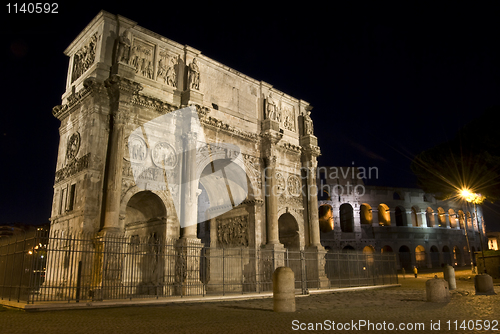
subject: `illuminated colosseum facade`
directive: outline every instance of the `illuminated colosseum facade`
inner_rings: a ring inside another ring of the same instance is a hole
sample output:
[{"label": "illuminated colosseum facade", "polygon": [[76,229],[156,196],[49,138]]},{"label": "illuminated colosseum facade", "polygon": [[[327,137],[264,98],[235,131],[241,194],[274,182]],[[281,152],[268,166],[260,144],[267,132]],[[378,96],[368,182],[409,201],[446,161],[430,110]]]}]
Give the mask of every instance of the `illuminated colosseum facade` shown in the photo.
[{"label": "illuminated colosseum facade", "polygon": [[416,266],[420,268],[439,268],[443,264],[462,266],[471,265],[471,254],[481,250],[481,236],[485,236],[485,230],[481,205],[477,207],[460,199],[441,201],[420,189],[366,186],[362,180],[372,177],[376,170],[360,170],[354,167],[350,172],[347,168],[337,167],[319,167],[318,172],[318,187],[320,195],[319,208],[321,232],[321,243],[329,251],[360,251],[373,253],[398,252],[398,267],[408,270]]}]

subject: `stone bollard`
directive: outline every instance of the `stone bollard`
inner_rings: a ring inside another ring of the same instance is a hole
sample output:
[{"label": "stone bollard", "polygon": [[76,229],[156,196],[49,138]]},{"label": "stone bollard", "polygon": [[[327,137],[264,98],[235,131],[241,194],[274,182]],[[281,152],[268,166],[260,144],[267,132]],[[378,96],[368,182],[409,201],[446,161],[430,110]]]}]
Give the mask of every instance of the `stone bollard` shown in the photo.
[{"label": "stone bollard", "polygon": [[493,280],[491,276],[487,274],[481,274],[475,276],[474,281],[475,285],[476,295],[494,295],[496,294],[493,287]]},{"label": "stone bollard", "polygon": [[453,267],[449,265],[446,265],[443,270],[444,278],[447,281],[449,285],[449,291],[454,290],[456,289],[456,285],[455,272]]},{"label": "stone bollard", "polygon": [[274,304],[273,308],[274,312],[295,312],[296,308],[295,299],[295,288],[294,273],[291,268],[287,267],[278,267],[273,274],[273,294]]},{"label": "stone bollard", "polygon": [[443,279],[439,279],[436,274],[435,279],[426,280],[426,294],[428,302],[450,302],[450,297],[448,285],[448,282]]}]

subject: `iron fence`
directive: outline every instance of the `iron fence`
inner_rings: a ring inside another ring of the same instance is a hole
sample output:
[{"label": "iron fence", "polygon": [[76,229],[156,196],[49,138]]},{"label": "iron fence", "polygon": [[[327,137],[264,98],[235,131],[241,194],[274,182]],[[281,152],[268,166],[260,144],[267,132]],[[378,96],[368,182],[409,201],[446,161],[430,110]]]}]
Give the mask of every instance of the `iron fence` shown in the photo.
[{"label": "iron fence", "polygon": [[376,254],[304,251],[294,250],[277,251],[268,249],[234,248],[210,248],[195,240],[167,240],[159,238],[153,233],[147,237],[79,234],[73,235],[39,233],[33,236],[19,236],[0,241],[0,299],[5,300],[30,303],[46,301],[64,301],[71,302],[145,298],[163,298],[171,296],[219,295],[223,296],[236,294],[272,292],[272,274],[277,267],[286,265],[294,271],[296,289],[305,294],[312,289],[397,284],[396,259],[395,254]]}]

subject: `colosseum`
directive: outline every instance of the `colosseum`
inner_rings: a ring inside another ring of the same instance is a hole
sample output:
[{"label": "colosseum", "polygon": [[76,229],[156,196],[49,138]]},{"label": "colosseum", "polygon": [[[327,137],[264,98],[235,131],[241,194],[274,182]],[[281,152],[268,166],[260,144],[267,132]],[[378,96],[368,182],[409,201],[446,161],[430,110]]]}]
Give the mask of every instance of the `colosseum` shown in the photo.
[{"label": "colosseum", "polygon": [[376,177],[377,168],[349,167],[319,167],[317,177],[318,188],[321,194],[318,200],[321,232],[321,243],[327,250],[360,251],[371,253],[398,252],[398,267],[408,270],[414,267],[421,268],[437,268],[444,264],[459,266],[475,265],[473,253],[481,250],[481,237],[485,235],[485,230],[481,206],[475,206],[459,198],[442,201],[420,189],[371,186],[366,186],[363,180]]}]

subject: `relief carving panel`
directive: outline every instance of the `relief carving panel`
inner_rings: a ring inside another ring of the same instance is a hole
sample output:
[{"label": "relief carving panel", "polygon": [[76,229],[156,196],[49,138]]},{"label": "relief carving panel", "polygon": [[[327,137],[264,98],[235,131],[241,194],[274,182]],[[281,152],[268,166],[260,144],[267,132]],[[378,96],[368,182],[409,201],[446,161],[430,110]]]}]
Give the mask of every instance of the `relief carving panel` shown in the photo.
[{"label": "relief carving panel", "polygon": [[100,38],[100,35],[96,32],[82,48],[76,52],[73,58],[73,62],[72,77],[71,82],[73,82],[86,72],[94,62],[96,53],[97,42]]},{"label": "relief carving panel", "polygon": [[154,46],[143,41],[138,39],[134,39],[133,45],[130,50],[129,64],[135,68],[135,72],[149,79],[153,79],[153,70]]},{"label": "relief carving panel", "polygon": [[170,55],[165,49],[160,49],[159,53],[157,77],[156,80],[168,85],[177,88],[177,77],[179,62],[179,57],[175,55]]},{"label": "relief carving panel", "polygon": [[232,247],[248,246],[248,215],[239,216],[230,218],[217,218],[217,238],[219,245],[224,246],[234,246]]}]

